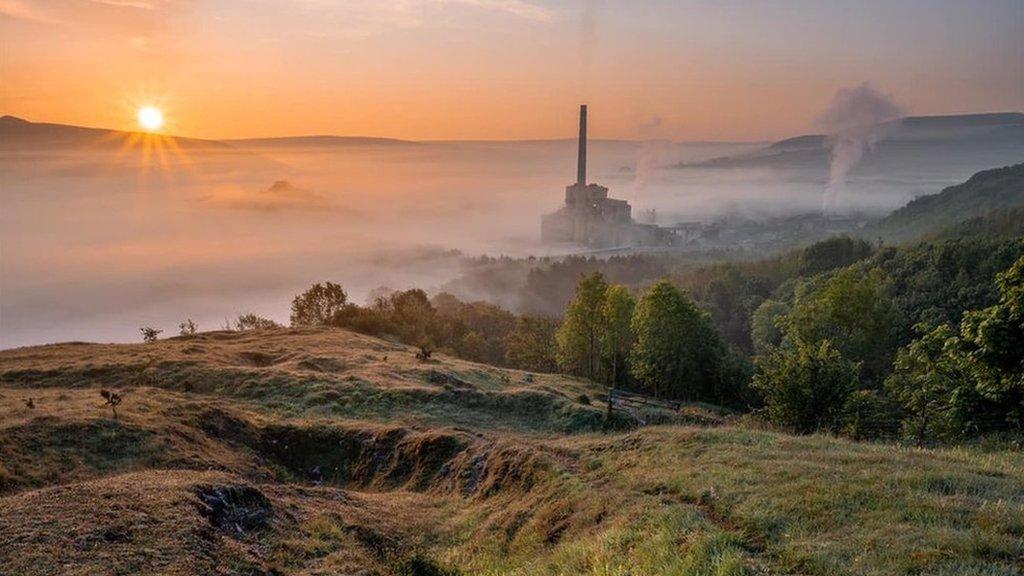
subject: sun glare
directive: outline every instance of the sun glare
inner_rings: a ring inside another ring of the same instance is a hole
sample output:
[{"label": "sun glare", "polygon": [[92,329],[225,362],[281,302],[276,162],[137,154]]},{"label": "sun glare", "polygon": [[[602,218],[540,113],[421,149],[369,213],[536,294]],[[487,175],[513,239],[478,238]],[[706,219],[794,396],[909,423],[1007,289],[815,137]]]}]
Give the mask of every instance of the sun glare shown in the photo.
[{"label": "sun glare", "polygon": [[138,122],[146,131],[155,131],[160,129],[164,123],[163,113],[157,108],[150,106],[139,108],[137,115]]}]

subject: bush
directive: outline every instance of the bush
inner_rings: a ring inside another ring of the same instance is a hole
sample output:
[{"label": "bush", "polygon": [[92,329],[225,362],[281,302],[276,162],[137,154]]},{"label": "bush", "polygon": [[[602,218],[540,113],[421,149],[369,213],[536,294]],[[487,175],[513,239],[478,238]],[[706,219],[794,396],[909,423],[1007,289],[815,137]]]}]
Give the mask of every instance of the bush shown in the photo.
[{"label": "bush", "polygon": [[778,348],[757,358],[757,370],[752,382],[752,387],[763,395],[768,418],[773,422],[803,433],[819,431],[837,431],[842,420],[843,410],[848,397],[859,386],[859,366],[847,360],[828,340],[813,344],[799,342],[792,348]]},{"label": "bush", "polygon": [[195,335],[198,331],[198,327],[196,323],[190,318],[183,322],[179,325],[180,331],[180,336],[190,336]]},{"label": "bush", "polygon": [[156,342],[162,330],[151,327],[143,327],[139,329],[142,334],[143,341],[147,343],[151,343]]},{"label": "bush", "polygon": [[874,390],[857,390],[850,394],[843,405],[842,422],[841,430],[843,434],[855,440],[876,439],[890,439],[895,437],[900,429],[900,415],[898,407],[893,399],[884,394]]},{"label": "bush", "polygon": [[239,331],[254,330],[262,330],[278,328],[282,326],[274,321],[257,315],[251,312],[245,314],[239,315],[234,324],[234,329]]}]

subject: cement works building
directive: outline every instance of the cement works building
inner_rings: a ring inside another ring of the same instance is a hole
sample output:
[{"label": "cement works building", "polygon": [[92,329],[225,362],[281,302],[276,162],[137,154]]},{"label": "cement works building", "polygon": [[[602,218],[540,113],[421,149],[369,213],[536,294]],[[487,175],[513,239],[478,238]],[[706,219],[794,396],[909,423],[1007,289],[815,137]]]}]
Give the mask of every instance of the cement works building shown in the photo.
[{"label": "cement works building", "polygon": [[608,197],[608,188],[599,184],[586,184],[587,143],[587,105],[580,106],[577,179],[575,183],[566,187],[565,205],[556,212],[543,216],[541,229],[542,241],[546,243],[571,243],[594,248],[603,248],[641,246],[671,246],[676,238],[674,230],[650,224],[642,224],[633,220],[630,205],[627,201]]}]

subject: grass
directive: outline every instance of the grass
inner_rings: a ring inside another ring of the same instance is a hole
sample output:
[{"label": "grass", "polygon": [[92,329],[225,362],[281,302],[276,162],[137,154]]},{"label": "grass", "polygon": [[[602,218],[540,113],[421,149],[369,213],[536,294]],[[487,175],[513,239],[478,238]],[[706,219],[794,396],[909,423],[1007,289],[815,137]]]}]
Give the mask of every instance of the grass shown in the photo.
[{"label": "grass", "polygon": [[[578,380],[495,369],[446,358],[427,366],[414,360],[411,349],[341,331],[276,331],[263,335],[214,333],[135,346],[67,344],[0,352],[0,573],[111,573],[203,574],[221,565],[221,573],[323,574],[368,571],[382,575],[752,575],[877,576],[894,574],[999,576],[1024,573],[1024,454],[998,446],[924,449],[855,442],[826,436],[793,436],[722,418],[707,411],[690,418],[707,425],[664,425],[607,434],[593,432],[592,414],[601,408],[577,402],[581,393],[600,398],[600,388]],[[264,495],[273,512],[267,528],[242,536],[223,532],[200,515],[197,486],[248,486]],[[128,391],[116,421],[101,402],[99,386]],[[430,382],[431,369],[456,377],[457,387]]]},{"label": "grass", "polygon": [[[125,387],[152,386],[181,392],[241,400],[287,417],[335,417],[428,426],[459,426],[523,432],[551,433],[600,429],[604,425],[602,408],[579,403],[579,396],[601,397],[602,387],[577,379],[489,367],[442,356],[426,364],[415,359],[416,349],[337,329],[271,330],[260,334],[216,332],[140,345],[60,344],[3,352],[0,381],[4,386],[76,388],[90,386]],[[430,382],[433,373],[459,381],[458,385]]]}]

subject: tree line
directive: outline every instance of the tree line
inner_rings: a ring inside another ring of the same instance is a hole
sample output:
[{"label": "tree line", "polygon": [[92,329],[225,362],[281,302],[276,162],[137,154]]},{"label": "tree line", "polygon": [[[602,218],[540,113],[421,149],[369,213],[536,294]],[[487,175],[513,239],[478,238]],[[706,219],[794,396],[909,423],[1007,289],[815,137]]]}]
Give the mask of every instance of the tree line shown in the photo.
[{"label": "tree line", "polygon": [[[584,267],[560,316],[520,315],[488,302],[465,302],[444,291],[432,297],[417,289],[382,293],[365,307],[350,302],[340,285],[319,283],[293,300],[291,324],[340,326],[490,364],[543,372],[558,371],[665,398],[706,401],[759,412],[771,421],[798,432],[828,431],[860,438],[906,438],[923,443],[956,440],[994,432],[1020,432],[1024,416],[1021,368],[1021,281],[1024,238],[967,237],[895,247],[877,246],[859,239],[836,237],[779,257],[759,261],[724,263],[671,274],[643,286],[614,282],[589,259],[574,261],[569,270]],[[634,260],[620,258],[611,266],[621,278]],[[665,269],[640,265],[643,275]]]}]

